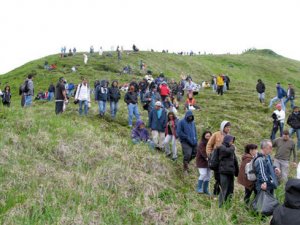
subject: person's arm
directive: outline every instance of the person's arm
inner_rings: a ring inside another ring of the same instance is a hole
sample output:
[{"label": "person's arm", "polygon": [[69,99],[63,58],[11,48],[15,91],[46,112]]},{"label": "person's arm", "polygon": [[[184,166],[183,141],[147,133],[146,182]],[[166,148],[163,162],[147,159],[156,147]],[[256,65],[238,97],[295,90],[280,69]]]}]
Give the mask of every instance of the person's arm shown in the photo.
[{"label": "person's arm", "polygon": [[293,143],[292,147],[291,152],[293,152],[293,160],[294,164],[296,164],[297,158],[297,156],[295,148],[295,144]]},{"label": "person's arm", "polygon": [[267,184],[268,178],[266,174],[265,173],[265,169],[263,164],[263,160],[260,156],[256,161],[255,159],[255,169],[257,177],[257,179],[261,184],[262,182],[261,188],[262,190],[266,190],[267,188]]},{"label": "person's arm", "polygon": [[64,89],[62,92],[64,99],[64,101],[68,101],[67,100],[66,90]]},{"label": "person's arm", "polygon": [[149,121],[148,126],[151,130],[151,126],[152,120],[153,110],[152,110],[149,115]]}]

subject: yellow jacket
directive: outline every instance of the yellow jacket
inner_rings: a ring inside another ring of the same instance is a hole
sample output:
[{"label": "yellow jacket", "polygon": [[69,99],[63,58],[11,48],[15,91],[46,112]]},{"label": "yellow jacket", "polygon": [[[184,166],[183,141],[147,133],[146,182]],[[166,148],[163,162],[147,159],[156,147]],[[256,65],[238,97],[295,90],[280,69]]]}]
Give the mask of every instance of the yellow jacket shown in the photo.
[{"label": "yellow jacket", "polygon": [[224,85],[224,81],[222,76],[218,76],[217,79],[217,86],[223,86]]}]

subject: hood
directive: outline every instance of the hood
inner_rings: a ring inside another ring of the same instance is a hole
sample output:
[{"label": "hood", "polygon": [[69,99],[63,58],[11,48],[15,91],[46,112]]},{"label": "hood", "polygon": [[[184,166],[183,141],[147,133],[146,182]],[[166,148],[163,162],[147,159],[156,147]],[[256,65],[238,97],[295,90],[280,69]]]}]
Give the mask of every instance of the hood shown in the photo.
[{"label": "hood", "polygon": [[224,144],[227,146],[229,146],[229,144],[230,142],[235,140],[235,137],[230,135],[226,135],[224,138],[223,143]]},{"label": "hood", "polygon": [[185,119],[186,121],[189,116],[193,116],[194,118],[192,111],[190,110],[188,110],[185,115]]},{"label": "hood", "polygon": [[145,123],[141,120],[138,120],[136,123],[135,128],[137,128],[138,129],[140,125],[144,124]]},{"label": "hood", "polygon": [[101,88],[102,87],[107,86],[108,82],[105,80],[101,80],[100,83]]},{"label": "hood", "polygon": [[242,159],[243,161],[247,159],[253,159],[253,156],[251,154],[247,153],[245,153],[242,157]]},{"label": "hood", "polygon": [[289,179],[286,185],[285,189],[286,193],[285,194],[285,200],[284,204],[286,207],[296,209],[300,209],[300,179]]},{"label": "hood", "polygon": [[118,82],[119,81],[116,80],[112,81],[111,87],[114,87],[113,84],[116,83],[116,87],[118,87]]},{"label": "hood", "polygon": [[223,131],[224,129],[226,124],[230,122],[229,121],[225,121],[225,120],[221,122],[220,129],[220,131],[223,135]]}]

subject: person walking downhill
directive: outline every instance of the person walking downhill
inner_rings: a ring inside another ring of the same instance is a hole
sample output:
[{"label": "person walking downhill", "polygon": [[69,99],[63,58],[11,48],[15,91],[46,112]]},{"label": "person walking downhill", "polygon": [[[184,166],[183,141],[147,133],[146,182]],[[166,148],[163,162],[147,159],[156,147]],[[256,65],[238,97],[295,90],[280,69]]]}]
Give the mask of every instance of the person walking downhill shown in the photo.
[{"label": "person walking downhill", "polygon": [[[11,99],[11,95],[10,86],[6,85],[8,86],[5,86],[4,91],[3,91],[1,96],[2,98],[3,107],[4,106],[10,107]],[[0,91],[1,93],[1,89]]]},{"label": "person walking downhill", "polygon": [[281,87],[280,83],[277,83],[276,86],[277,95],[272,99],[271,99],[268,107],[271,108],[274,103],[278,101],[280,101],[281,105],[283,111],[285,111],[284,98],[286,95],[286,91]]},{"label": "person walking downhill", "polygon": [[234,137],[230,135],[226,135],[224,138],[222,145],[218,147],[215,151],[219,151],[219,162],[220,184],[219,205],[220,208],[227,200],[231,200],[234,190],[234,176],[238,177],[239,169],[238,162],[235,153],[236,150],[234,145],[235,137]]},{"label": "person walking downhill", "polygon": [[135,115],[137,121],[138,119],[139,121],[140,117],[138,109],[138,95],[136,91],[135,93],[135,88],[132,84],[129,88],[128,92],[125,94],[124,101],[126,102],[128,110],[128,123],[129,127],[132,127],[132,123],[133,115]]},{"label": "person walking downhill", "polygon": [[197,139],[197,133],[196,126],[194,120],[194,116],[191,110],[187,111],[184,118],[179,121],[178,126],[176,132],[180,140],[182,148],[183,154],[183,165],[184,175],[188,175],[189,164],[191,160],[195,158],[196,157],[198,140]]},{"label": "person walking downhill", "polygon": [[276,110],[274,111],[272,115],[273,121],[273,125],[271,135],[271,140],[274,140],[276,138],[276,134],[279,127],[280,133],[280,137],[282,137],[283,133],[285,117],[285,112],[286,111],[282,110],[281,104],[277,104],[276,106]]},{"label": "person walking downhill", "polygon": [[96,87],[95,96],[95,100],[98,101],[99,112],[99,116],[102,117],[103,117],[106,111],[106,103],[108,99],[108,81],[105,80],[101,80],[99,85]]},{"label": "person walking downhill", "polygon": [[157,149],[162,150],[163,148],[163,144],[165,137],[165,130],[167,121],[167,117],[165,109],[162,108],[162,103],[159,101],[158,100],[155,104],[155,108],[150,112],[149,117],[149,126],[151,130],[152,138],[155,144]]},{"label": "person walking downhill", "polygon": [[[177,160],[177,153],[176,140],[177,136],[176,131],[178,123],[178,120],[176,116],[173,112],[169,112],[167,116],[167,122],[165,132],[165,138],[163,144],[163,145],[165,148],[166,156],[170,158],[172,154],[172,158],[173,161]],[[172,149],[172,153],[170,151],[170,143],[171,141]]]},{"label": "person walking downhill", "polygon": [[253,181],[249,181],[246,176],[245,171],[246,164],[256,157],[257,153],[257,145],[253,144],[247,144],[245,147],[245,151],[243,157],[242,155],[242,160],[239,171],[238,178],[238,183],[244,186],[245,188],[245,193],[244,200],[246,204],[248,204],[250,200],[251,195],[254,191],[255,195],[257,194],[255,187],[254,189],[255,182]]},{"label": "person walking downhill", "polygon": [[219,95],[223,95],[223,92],[224,80],[221,74],[219,74],[217,78],[217,94]]},{"label": "person walking downhill", "polygon": [[109,88],[109,94],[108,99],[110,102],[110,106],[111,116],[114,120],[115,119],[117,111],[118,111],[118,104],[119,100],[121,97],[120,91],[118,85],[118,81],[114,80],[112,83],[111,88]]},{"label": "person walking downhill", "polygon": [[[220,126],[220,131],[215,132],[209,140],[207,144],[206,151],[206,152],[209,158],[211,154],[217,147],[218,147],[222,145],[224,137],[230,133],[231,124],[227,121],[222,121],[221,125]],[[214,173],[215,182],[213,194],[216,195],[218,195],[220,190],[219,185],[220,187],[220,176],[218,171],[217,169]]]},{"label": "person walking downhill", "polygon": [[154,108],[157,101],[161,101],[161,97],[159,93],[157,91],[157,86],[155,85],[153,85],[149,91],[143,96],[143,104],[144,102],[143,108],[148,111],[148,116],[150,113]]},{"label": "person walking downhill", "polygon": [[64,104],[68,102],[67,96],[66,94],[65,83],[65,79],[62,77],[60,77],[55,89],[55,113],[58,114],[63,113],[64,109]]},{"label": "person walking downhill", "polygon": [[206,193],[204,194],[210,195],[209,190],[209,183],[211,176],[211,172],[208,166],[208,158],[206,152],[206,147],[208,142],[211,137],[212,133],[210,131],[206,131],[202,134],[202,138],[201,141],[198,146],[197,150],[196,159],[196,165],[199,171],[199,175],[200,173],[198,180],[197,192],[201,194],[202,193]]},{"label": "person walking downhill", "polygon": [[296,132],[297,140],[297,149],[299,152],[300,148],[300,118],[299,107],[294,105],[292,114],[290,114],[288,118],[287,123],[291,128],[290,127],[289,134],[291,138],[294,132],[295,134]]},{"label": "person walking downhill", "polygon": [[285,107],[287,103],[289,100],[291,104],[291,108],[292,110],[294,106],[295,92],[295,91],[292,84],[288,84],[287,95],[286,99],[285,99],[284,103]]},{"label": "person walking downhill", "polygon": [[260,103],[262,103],[264,106],[265,102],[265,85],[262,81],[261,79],[258,79],[256,87],[257,93],[258,91],[258,96]]},{"label": "person walking downhill", "polygon": [[82,81],[82,83],[78,85],[75,97],[75,101],[78,100],[79,102],[79,114],[81,115],[83,114],[83,110],[82,109],[84,105],[84,115],[87,115],[88,113],[88,106],[90,102],[90,88],[88,84],[87,79],[84,78]]}]

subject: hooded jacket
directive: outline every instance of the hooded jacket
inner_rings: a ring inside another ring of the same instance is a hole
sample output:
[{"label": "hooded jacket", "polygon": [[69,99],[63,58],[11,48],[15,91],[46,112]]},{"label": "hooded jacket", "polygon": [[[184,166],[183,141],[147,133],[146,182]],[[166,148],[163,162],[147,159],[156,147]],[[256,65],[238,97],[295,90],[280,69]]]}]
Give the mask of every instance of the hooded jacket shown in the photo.
[{"label": "hooded jacket", "polygon": [[299,225],[300,223],[300,179],[289,179],[287,183],[285,189],[285,201],[283,205],[279,206],[275,209],[273,213],[273,217],[270,224],[273,225]]},{"label": "hooded jacket", "polygon": [[[118,86],[118,82],[115,79],[112,83],[111,87],[109,89],[108,96],[108,100],[112,102],[118,102],[121,97],[120,91]],[[117,84],[116,86],[114,86],[112,85],[115,83]]]},{"label": "hooded jacket", "polygon": [[207,144],[206,149],[207,155],[209,156],[215,148],[220,147],[218,146],[222,145],[224,137],[226,134],[223,133],[226,124],[230,122],[228,121],[222,121],[221,125],[220,126],[220,131],[215,132],[212,136]]},{"label": "hooded jacket", "polygon": [[193,147],[197,146],[197,141],[198,143],[197,137],[197,133],[195,124],[194,120],[190,122],[186,119],[190,116],[193,116],[194,119],[194,117],[192,111],[188,110],[190,111],[187,111],[184,118],[179,121],[176,132],[178,137],[179,137],[181,143],[186,143]]},{"label": "hooded jacket", "polygon": [[143,121],[142,120],[138,120],[136,123],[135,127],[132,131],[131,134],[131,138],[134,139],[142,141],[147,141],[149,138],[149,134],[147,129],[146,128],[140,129],[139,126],[143,124],[145,125]]},{"label": "hooded jacket", "polygon": [[168,96],[170,93],[170,91],[166,83],[164,81],[160,86],[160,95],[163,96]]},{"label": "hooded jacket", "polygon": [[261,94],[265,92],[265,84],[261,81],[257,83],[256,88],[257,92]]},{"label": "hooded jacket", "polygon": [[149,127],[153,130],[160,132],[165,132],[166,125],[167,121],[167,111],[166,113],[165,109],[161,108],[162,112],[160,118],[158,118],[158,114],[156,109],[152,109],[152,110],[149,115]]},{"label": "hooded jacket", "polygon": [[255,182],[251,181],[248,180],[246,175],[245,172],[245,168],[246,164],[250,162],[253,158],[252,154],[246,153],[242,156],[242,161],[240,167],[238,177],[238,183],[242,185],[249,190],[252,190],[254,186]]},{"label": "hooded jacket", "polygon": [[203,135],[200,143],[199,145],[198,145],[196,157],[196,164],[197,168],[208,168],[208,162],[207,157],[208,159],[206,152],[206,146],[208,141],[206,140],[204,136]]},{"label": "hooded jacket", "polygon": [[95,100],[98,101],[107,101],[108,99],[108,92],[107,81],[105,80],[101,80],[99,85],[96,87],[95,96]]},{"label": "hooded jacket", "polygon": [[284,98],[287,94],[285,90],[280,86],[278,86],[276,87],[277,91],[277,97],[280,99]]}]

